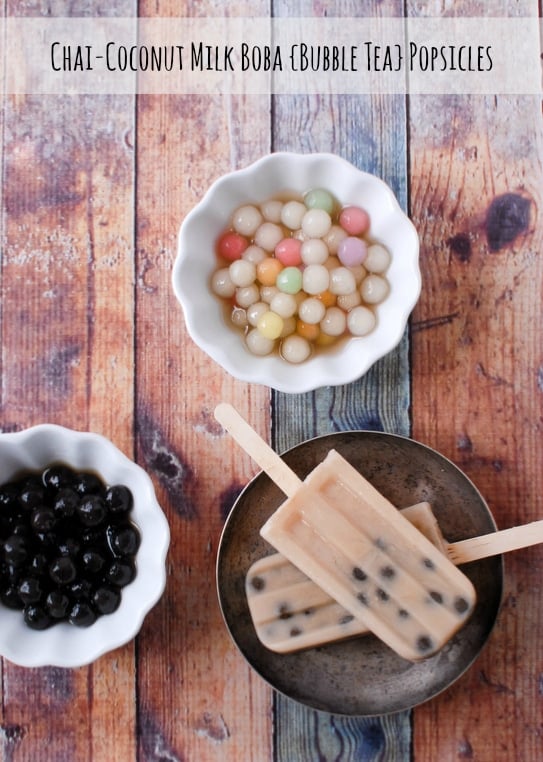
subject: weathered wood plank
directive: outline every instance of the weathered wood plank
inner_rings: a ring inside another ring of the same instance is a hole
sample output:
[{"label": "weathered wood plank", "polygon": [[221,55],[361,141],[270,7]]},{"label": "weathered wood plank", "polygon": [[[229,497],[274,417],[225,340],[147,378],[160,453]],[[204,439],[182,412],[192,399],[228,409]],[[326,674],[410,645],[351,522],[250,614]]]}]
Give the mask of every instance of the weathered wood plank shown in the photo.
[{"label": "weathered wood plank", "polygon": [[[543,233],[538,211],[541,207],[543,139],[539,98],[528,97],[452,97],[410,98],[411,211],[422,238],[423,293],[413,322],[413,435],[449,456],[470,476],[486,498],[500,527],[508,526],[542,516],[541,431],[542,409],[541,384],[542,351],[540,338],[542,265],[540,255]],[[481,658],[451,690],[415,712],[414,751],[417,761],[464,758],[486,760],[537,759],[543,756],[541,733],[541,675],[539,635],[543,618],[541,583],[543,553],[539,547],[507,556],[504,602],[498,624]],[[532,14],[537,24],[538,7],[536,2],[516,5],[494,3],[494,12]],[[471,2],[455,3],[455,15],[477,15],[478,10]],[[507,242],[502,222],[507,219],[517,224],[516,234]],[[499,202],[502,215],[491,214]]]},{"label": "weathered wood plank", "polygon": [[[143,760],[163,758],[225,762],[248,759],[263,762],[272,759],[271,690],[249,669],[230,641],[219,612],[214,579],[214,562],[223,521],[235,495],[257,470],[251,460],[233,447],[213,417],[213,409],[221,398],[233,402],[266,438],[269,432],[269,389],[236,382],[194,345],[186,333],[182,314],[171,289],[171,274],[180,222],[218,176],[262,156],[270,147],[269,98],[173,96],[141,97],[138,106],[137,237],[137,430],[139,455],[158,485],[160,499],[168,515],[172,532],[168,584],[164,599],[149,618],[139,641],[139,754]],[[224,4],[215,2],[197,4],[161,3],[160,15],[222,15]],[[267,5],[259,1],[228,6],[231,15],[267,15]],[[156,14],[155,3],[143,3],[140,13]]]},{"label": "weathered wood plank", "polygon": [[[3,429],[17,429],[46,420],[81,429],[92,429],[108,436],[128,454],[132,455],[133,361],[132,219],[133,152],[126,139],[133,126],[133,98],[21,97],[4,100],[2,243],[2,377],[1,420]],[[0,754],[7,760],[132,759],[135,754],[135,690],[133,644],[79,670],[43,669],[25,670],[4,662],[2,672],[2,704]],[[46,11],[44,4],[7,4],[6,13],[35,15]],[[71,9],[81,16],[100,10],[87,7]],[[66,14],[67,8],[49,4],[48,12]],[[124,2],[124,13],[133,13],[133,3]]]},{"label": "weathered wood plank", "polygon": [[[390,184],[405,209],[407,184],[405,99],[401,96],[278,96],[274,98],[274,117],[273,132],[275,149],[299,151],[329,151],[337,153],[362,169],[377,174]],[[352,384],[335,388],[322,388],[312,393],[301,395],[274,394],[274,447],[281,451],[309,437],[335,431],[354,429],[385,430],[402,434],[409,434],[409,389],[408,344],[406,335],[399,347],[375,365],[364,378]],[[275,734],[278,759],[290,762],[294,759],[349,760],[410,759],[410,716],[407,711],[388,718],[353,719],[313,712],[278,695],[275,700],[276,712]],[[402,14],[402,4],[397,2],[359,4],[343,1],[334,5],[334,16],[354,17],[360,15],[393,16]],[[275,2],[274,15],[317,16],[323,13],[320,3]]]}]

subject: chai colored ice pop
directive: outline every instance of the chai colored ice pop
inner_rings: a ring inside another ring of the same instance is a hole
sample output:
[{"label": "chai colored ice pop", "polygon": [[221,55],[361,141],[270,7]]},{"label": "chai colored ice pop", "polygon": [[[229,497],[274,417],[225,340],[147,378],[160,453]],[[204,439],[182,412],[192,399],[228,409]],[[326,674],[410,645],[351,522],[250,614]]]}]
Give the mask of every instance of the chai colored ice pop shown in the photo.
[{"label": "chai colored ice pop", "polygon": [[312,470],[298,490],[277,509],[261,528],[261,536],[353,615],[358,618],[376,635],[407,660],[416,661],[426,658],[441,649],[467,620],[475,605],[476,593],[471,581],[336,451],[331,449],[325,459]]},{"label": "chai colored ice pop", "polygon": [[[368,629],[360,620],[334,600],[280,553],[274,553],[253,562],[246,576],[246,593],[250,613],[258,638],[268,649],[280,653],[289,653],[368,633]],[[446,543],[428,501],[402,509],[402,514],[442,551],[446,553]]]},{"label": "chai colored ice pop", "polygon": [[[451,573],[449,561],[457,565],[530,546],[543,542],[543,520],[448,544],[444,556],[350,465],[336,453],[328,455],[337,461],[327,472],[320,463],[303,483],[276,452],[268,446],[230,404],[220,403],[215,410],[215,417],[282,490],[288,498],[266,523],[265,532],[285,538],[294,548],[290,560],[336,601],[343,602],[347,582],[351,585],[350,603],[353,608],[352,589],[354,584],[369,583],[370,595],[361,588],[354,597],[362,606],[353,613],[372,631],[409,658],[416,660],[429,655],[438,644],[427,641],[428,634],[420,632],[413,645],[411,628],[417,617],[410,618],[414,592],[420,594],[415,608],[418,615],[421,607],[420,593],[427,581],[438,582],[438,575],[429,574],[437,569],[444,571],[447,580]],[[437,623],[441,636],[449,623],[455,631],[455,622],[450,623],[451,614],[465,620],[473,607],[476,598],[471,583],[461,574],[452,581],[465,590],[465,597],[448,590],[447,596],[433,584],[423,594],[421,625]],[[389,522],[382,521],[388,516],[400,537],[383,538],[367,520],[364,509],[356,516],[351,509],[346,517],[341,515],[341,507],[364,499],[380,517],[376,528],[389,528]],[[345,548],[350,555],[360,542],[360,535],[364,536],[373,578],[360,565],[358,558],[355,566],[349,559],[339,587],[336,577],[340,559],[345,563]],[[394,598],[388,591],[394,583],[396,597],[406,604],[398,608],[398,619],[405,625],[409,625],[403,633],[398,631],[398,621],[393,621],[392,634],[386,617],[373,626],[371,615],[387,611],[389,620]],[[381,563],[386,557],[385,550],[394,551],[399,557],[399,568]],[[306,517],[317,518],[316,526],[302,519],[305,504]],[[318,539],[326,555],[310,544]],[[416,569],[415,584],[409,570],[414,561]],[[416,561],[422,554],[424,571],[422,580],[420,565]],[[353,519],[357,527],[356,532],[351,531],[348,519]],[[326,499],[333,504],[332,511],[325,511]],[[321,585],[323,570],[330,584]],[[338,516],[338,528],[329,517]],[[377,607],[376,612],[369,610],[368,602]],[[279,539],[279,550],[284,549],[283,539]],[[336,544],[328,540],[329,529]],[[312,477],[319,471],[320,482]],[[308,573],[308,566],[315,570],[315,574]],[[310,543],[304,537],[309,531]],[[288,517],[288,504],[292,514]],[[341,588],[341,601],[337,592]],[[410,632],[406,641],[407,628]]]},{"label": "chai colored ice pop", "polygon": [[404,658],[417,661],[438,651],[466,621],[474,607],[476,594],[471,581],[458,569],[382,495],[335,451],[330,451],[326,458],[302,481],[239,415],[232,406],[222,402],[215,410],[216,418],[284,491],[288,499],[278,508],[261,529],[261,535],[327,593],[362,622],[374,633]]}]

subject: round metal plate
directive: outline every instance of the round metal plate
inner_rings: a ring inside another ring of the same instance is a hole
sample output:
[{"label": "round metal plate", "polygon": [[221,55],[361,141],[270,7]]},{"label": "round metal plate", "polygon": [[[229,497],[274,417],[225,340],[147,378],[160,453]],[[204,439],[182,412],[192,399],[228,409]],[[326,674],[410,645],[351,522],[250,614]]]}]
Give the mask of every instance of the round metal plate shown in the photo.
[{"label": "round metal plate", "polygon": [[[250,482],[237,499],[224,526],[217,557],[217,583],[219,600],[225,623],[236,645],[252,668],[277,691],[307,706],[332,713],[355,716],[381,715],[407,709],[430,699],[448,687],[468,669],[483,647],[495,623],[501,600],[503,581],[503,562],[500,556],[466,564],[463,569],[475,585],[479,602],[467,625],[434,657],[415,664],[405,661],[374,636],[369,635],[290,654],[277,654],[265,648],[257,638],[247,604],[244,587],[246,573],[254,561],[275,551],[259,536],[259,528],[284,499],[284,495],[263,472]],[[425,500],[430,502],[444,536],[450,542],[494,531],[496,527],[486,503],[471,481],[451,462],[432,449],[408,438],[378,432],[354,431],[322,436],[302,443],[283,454],[284,459],[302,479],[322,460],[331,448],[335,448],[399,509]]]}]

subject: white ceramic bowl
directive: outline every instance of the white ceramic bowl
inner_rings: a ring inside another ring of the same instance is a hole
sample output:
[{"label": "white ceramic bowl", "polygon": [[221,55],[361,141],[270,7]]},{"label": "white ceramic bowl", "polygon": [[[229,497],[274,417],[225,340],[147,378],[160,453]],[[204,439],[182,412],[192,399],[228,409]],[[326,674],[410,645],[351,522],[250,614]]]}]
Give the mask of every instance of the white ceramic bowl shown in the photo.
[{"label": "white ceramic bowl", "polygon": [[162,595],[166,581],[165,561],[170,538],[168,523],[156,499],[152,482],[146,472],[128,458],[108,440],[101,435],[76,431],[52,424],[43,424],[15,433],[0,433],[0,484],[4,484],[25,471],[38,471],[55,462],[62,462],[78,470],[96,472],[108,485],[124,484],[132,491],[134,502],[130,516],[140,531],[141,543],[136,556],[137,573],[134,580],[123,589],[120,606],[114,613],[99,617],[92,626],[84,628],[62,622],[40,631],[33,630],[24,623],[22,613],[0,604],[0,655],[21,666],[36,667],[48,665],[64,667],[77,667],[90,663],[103,654],[128,642],[138,633],[145,616]]},{"label": "white ceramic bowl", "polygon": [[[300,393],[324,386],[344,384],[359,378],[378,360],[398,344],[404,332],[408,318],[420,294],[421,282],[418,260],[419,242],[414,226],[403,212],[390,188],[379,178],[358,169],[342,158],[328,153],[302,154],[279,152],[266,156],[244,169],[227,174],[214,183],[197,206],[187,215],[180,228],[177,254],[172,275],[173,289],[182,307],[188,331],[195,343],[233,376],[244,381],[263,384],[284,392]],[[313,355],[306,361],[296,365],[288,363],[276,354],[261,357],[250,354],[238,330],[226,323],[223,306],[210,289],[210,278],[218,266],[215,251],[216,240],[229,223],[235,208],[247,202],[258,203],[286,192],[299,195],[319,186],[330,191],[341,205],[358,205],[368,210],[371,220],[370,237],[386,246],[392,254],[392,261],[386,273],[391,292],[377,308],[377,325],[369,335],[350,339]]]}]

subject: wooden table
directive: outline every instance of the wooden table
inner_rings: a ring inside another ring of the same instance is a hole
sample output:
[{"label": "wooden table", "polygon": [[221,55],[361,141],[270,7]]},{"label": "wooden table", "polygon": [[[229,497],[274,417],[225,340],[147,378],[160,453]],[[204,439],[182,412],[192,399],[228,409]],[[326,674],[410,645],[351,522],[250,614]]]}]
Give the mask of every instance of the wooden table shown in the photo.
[{"label": "wooden table", "polygon": [[[1,119],[2,152],[1,367],[0,425],[4,432],[47,421],[104,434],[149,472],[171,525],[167,592],[145,621],[137,640],[80,669],[23,669],[3,660],[1,682],[0,756],[7,762],[157,761],[188,762],[436,761],[527,762],[543,759],[543,551],[539,546],[507,556],[503,604],[496,628],[480,658],[451,689],[413,711],[380,718],[349,719],[312,711],[274,694],[240,657],[223,626],[215,593],[214,564],[222,524],[236,494],[256,472],[255,464],[231,445],[212,416],[218,400],[231,400],[278,452],[316,434],[351,429],[376,429],[408,435],[439,450],[462,468],[484,495],[500,527],[543,517],[543,349],[541,341],[543,137],[539,96],[376,96],[313,95],[207,96],[5,96]],[[387,180],[420,231],[423,291],[401,344],[357,383],[290,396],[234,380],[190,342],[169,282],[180,222],[215,178],[272,150],[333,151]],[[270,4],[263,0],[229,3],[120,0],[115,15],[163,16],[206,15],[270,15]],[[334,2],[334,15],[425,16],[486,14],[486,5],[476,1],[419,3],[388,0],[360,3]],[[102,2],[4,2],[5,13],[16,15],[100,15]],[[273,15],[319,16],[330,3],[275,0]],[[538,15],[537,1],[492,3],[494,15]]]}]

